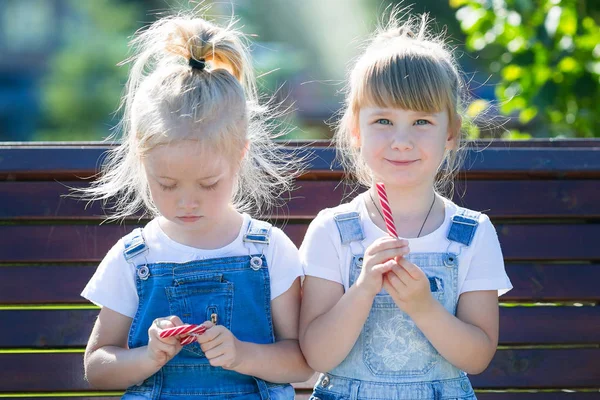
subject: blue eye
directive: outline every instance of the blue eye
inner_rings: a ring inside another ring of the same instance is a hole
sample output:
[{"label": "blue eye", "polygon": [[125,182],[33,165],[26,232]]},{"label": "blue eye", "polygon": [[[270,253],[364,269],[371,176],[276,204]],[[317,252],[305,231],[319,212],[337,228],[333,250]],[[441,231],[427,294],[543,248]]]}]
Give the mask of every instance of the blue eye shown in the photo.
[{"label": "blue eye", "polygon": [[375,123],[383,125],[392,125],[392,123],[389,119],[383,118],[376,120]]},{"label": "blue eye", "polygon": [[420,119],[415,121],[415,125],[419,126],[423,126],[431,123],[427,120],[423,119]]}]

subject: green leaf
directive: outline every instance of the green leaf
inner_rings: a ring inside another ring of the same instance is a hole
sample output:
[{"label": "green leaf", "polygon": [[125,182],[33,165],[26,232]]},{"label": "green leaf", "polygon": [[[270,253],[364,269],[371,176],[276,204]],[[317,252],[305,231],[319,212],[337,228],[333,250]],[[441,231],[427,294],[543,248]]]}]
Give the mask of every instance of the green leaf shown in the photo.
[{"label": "green leaf", "polygon": [[478,99],[469,104],[469,105],[466,111],[466,115],[471,118],[475,118],[476,117],[482,112],[489,108],[489,102],[485,100]]},{"label": "green leaf", "polygon": [[510,81],[514,81],[518,79],[523,76],[523,72],[524,72],[522,68],[516,65],[509,65],[503,69],[502,72],[502,76],[505,80]]},{"label": "green leaf", "polygon": [[574,6],[563,6],[557,31],[558,32],[564,35],[573,36],[577,33],[577,16],[575,11]]},{"label": "green leaf", "polygon": [[526,124],[532,120],[537,114],[538,112],[537,108],[534,105],[533,107],[529,107],[522,110],[519,115],[519,120],[522,124]]},{"label": "green leaf", "polygon": [[558,67],[559,70],[566,73],[573,73],[578,71],[581,70],[581,67],[577,61],[572,57],[565,57],[559,62]]}]

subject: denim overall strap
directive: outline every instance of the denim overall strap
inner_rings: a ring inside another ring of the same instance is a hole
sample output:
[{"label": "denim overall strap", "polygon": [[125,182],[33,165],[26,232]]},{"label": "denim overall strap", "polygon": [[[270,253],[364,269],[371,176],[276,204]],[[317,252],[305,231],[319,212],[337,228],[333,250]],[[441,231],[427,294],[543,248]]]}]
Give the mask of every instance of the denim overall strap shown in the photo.
[{"label": "denim overall strap", "polygon": [[459,207],[457,212],[451,219],[451,225],[447,236],[448,240],[460,243],[466,246],[470,245],[477,229],[479,223],[478,221],[481,213],[462,208]]},{"label": "denim overall strap", "polygon": [[123,254],[128,263],[132,263],[132,260],[139,256],[145,255],[149,250],[142,233],[142,228],[136,228],[131,232],[123,238],[124,245],[124,249]]},{"label": "denim overall strap", "polygon": [[361,241],[365,239],[365,236],[360,221],[360,217],[359,213],[355,212],[348,212],[334,215],[334,220],[337,226],[341,241],[342,245],[346,245],[354,241]]},{"label": "denim overall strap", "polygon": [[266,222],[252,219],[244,236],[243,241],[247,243],[254,243],[265,244],[265,245],[269,244],[269,239],[272,225]]},{"label": "denim overall strap", "polygon": [[[243,238],[244,243],[254,243],[268,245],[269,242],[272,225],[263,221],[251,219],[247,230]],[[269,390],[266,382],[259,378],[253,377],[258,387],[260,396],[262,400],[270,400]],[[257,266],[259,258],[255,256],[251,258],[251,266]]]}]

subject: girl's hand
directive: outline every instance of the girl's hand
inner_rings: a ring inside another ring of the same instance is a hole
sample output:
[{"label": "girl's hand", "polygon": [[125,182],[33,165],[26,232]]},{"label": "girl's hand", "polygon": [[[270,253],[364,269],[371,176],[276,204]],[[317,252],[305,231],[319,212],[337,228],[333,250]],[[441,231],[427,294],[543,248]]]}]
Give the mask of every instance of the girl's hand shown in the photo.
[{"label": "girl's hand", "polygon": [[363,263],[360,275],[355,283],[356,287],[364,290],[369,296],[373,297],[382,289],[383,281],[383,276],[386,272],[391,271],[393,267],[398,265],[395,258],[400,258],[409,253],[408,241],[404,239],[398,239],[387,236],[378,239],[371,244],[365,251]]},{"label": "girl's hand", "polygon": [[232,370],[239,366],[243,358],[241,351],[241,342],[234,336],[232,332],[222,325],[214,325],[211,321],[207,321],[202,324],[208,329],[202,335],[196,336],[202,350],[209,361],[210,365],[217,367],[221,367],[225,369]]},{"label": "girl's hand", "polygon": [[166,338],[160,338],[159,333],[165,329],[183,325],[183,323],[179,317],[174,316],[163,318],[156,318],[148,330],[149,341],[147,348],[148,356],[159,368],[163,366],[181,351],[182,347],[179,342],[180,340],[179,336],[175,336]]},{"label": "girl's hand", "polygon": [[403,258],[397,258],[397,264],[393,266],[391,271],[385,274],[383,282],[383,286],[393,299],[399,308],[411,317],[418,313],[427,312],[435,301],[431,292],[429,280],[425,273],[418,266]]}]

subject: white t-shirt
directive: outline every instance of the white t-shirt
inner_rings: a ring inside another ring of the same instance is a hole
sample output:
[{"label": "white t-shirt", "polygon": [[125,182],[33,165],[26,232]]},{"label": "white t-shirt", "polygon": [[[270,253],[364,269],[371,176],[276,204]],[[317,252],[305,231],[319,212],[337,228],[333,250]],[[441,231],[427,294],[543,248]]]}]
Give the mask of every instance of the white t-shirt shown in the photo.
[{"label": "white t-shirt", "polygon": [[[505,271],[502,253],[495,229],[487,215],[481,214],[476,232],[471,245],[467,247],[455,242],[449,242],[447,238],[452,216],[457,212],[457,205],[445,198],[445,218],[443,224],[432,233],[418,238],[408,239],[410,251],[414,253],[429,252],[453,252],[459,255],[458,285],[459,295],[465,292],[483,290],[497,290],[501,296],[513,287]],[[377,239],[388,234],[373,223],[369,216],[364,200],[364,196],[360,195],[349,203],[321,211],[310,225],[300,248],[300,253],[305,275],[322,278],[342,284],[347,291],[349,287],[349,276],[352,254],[362,253],[360,244],[353,242],[348,246],[343,246],[334,218],[335,214],[347,212],[358,212],[366,240],[361,243],[365,249]]]},{"label": "white t-shirt", "polygon": [[[135,316],[139,301],[135,279],[135,267],[126,261],[123,254],[124,248],[123,239],[120,239],[107,254],[80,295],[99,306],[108,308],[131,318]],[[236,239],[222,248],[209,250],[195,248],[178,243],[167,236],[160,227],[157,219],[150,221],[143,229],[143,235],[150,252],[146,254],[147,263],[172,262],[178,263],[213,258],[249,255],[249,249],[255,254],[260,254],[264,245],[252,243],[244,243],[243,239],[251,219],[249,215],[244,214],[242,226]],[[264,250],[270,276],[271,301],[289,289],[297,277],[301,277],[303,273],[299,257],[298,250],[294,244],[280,229],[273,227],[270,234],[270,241]]]}]

